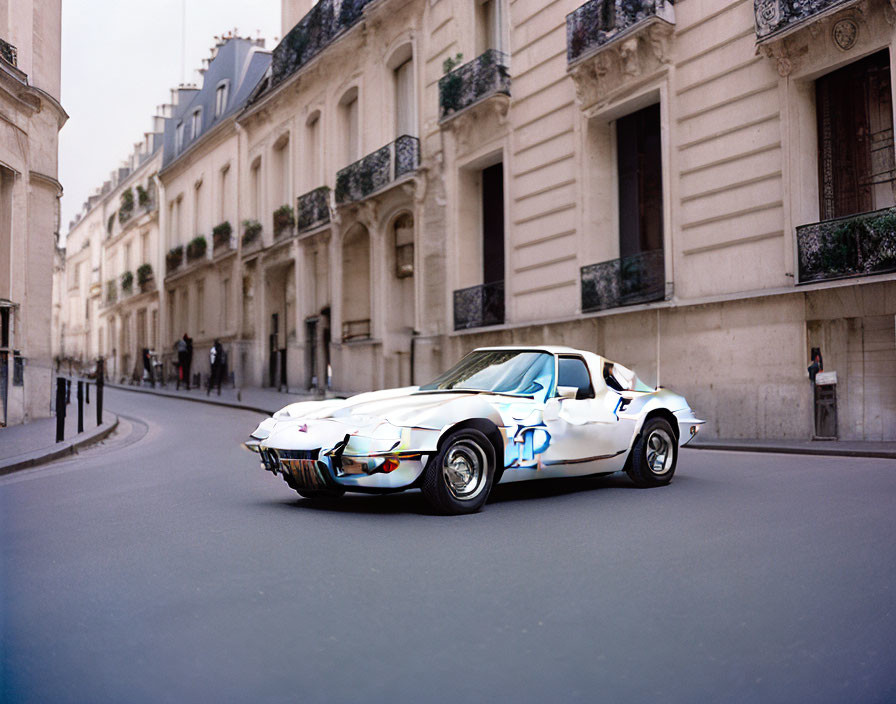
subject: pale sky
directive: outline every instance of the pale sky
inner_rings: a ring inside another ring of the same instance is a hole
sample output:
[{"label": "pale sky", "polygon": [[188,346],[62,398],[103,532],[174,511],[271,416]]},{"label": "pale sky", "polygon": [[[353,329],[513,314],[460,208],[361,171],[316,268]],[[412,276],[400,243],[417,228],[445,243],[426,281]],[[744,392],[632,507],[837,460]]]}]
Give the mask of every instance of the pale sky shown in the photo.
[{"label": "pale sky", "polygon": [[[70,117],[60,133],[59,178],[64,188],[60,229],[65,236],[70,222],[90,193],[100,186],[128,155],[149,127],[157,106],[169,101],[170,89],[182,81],[199,82],[196,72],[214,44],[214,37],[237,28],[240,35],[266,38],[266,48],[273,49],[280,34],[280,0],[62,0],[62,104]],[[182,15],[186,17],[185,67],[182,73]]]}]

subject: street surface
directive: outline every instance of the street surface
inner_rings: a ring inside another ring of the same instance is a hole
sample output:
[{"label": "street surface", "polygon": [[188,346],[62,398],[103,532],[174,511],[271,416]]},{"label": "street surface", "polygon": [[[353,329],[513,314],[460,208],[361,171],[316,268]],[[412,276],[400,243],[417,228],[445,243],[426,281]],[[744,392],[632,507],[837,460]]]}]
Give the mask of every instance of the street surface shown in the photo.
[{"label": "street surface", "polygon": [[896,693],[896,463],[890,460],[816,457],[685,450],[670,487],[637,491],[624,476],[500,486],[481,515],[433,517],[418,492],[382,497],[352,495],[324,505],[303,500],[238,446],[260,417],[249,412],[108,389],[106,408],[123,415],[120,430],[103,444],[78,456],[0,479],[0,699],[4,702],[302,702],[605,701],[894,702]]}]

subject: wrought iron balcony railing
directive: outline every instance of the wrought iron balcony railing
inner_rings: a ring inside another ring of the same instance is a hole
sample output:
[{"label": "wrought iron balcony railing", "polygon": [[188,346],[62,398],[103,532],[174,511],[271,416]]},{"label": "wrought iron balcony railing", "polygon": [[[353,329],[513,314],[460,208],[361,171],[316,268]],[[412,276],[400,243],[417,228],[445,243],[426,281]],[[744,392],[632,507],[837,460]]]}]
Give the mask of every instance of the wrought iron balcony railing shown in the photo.
[{"label": "wrought iron balcony railing", "polygon": [[371,323],[370,319],[361,319],[363,320],[344,321],[342,328],[342,338],[343,342],[355,340],[369,339],[371,336]]},{"label": "wrought iron balcony railing", "polygon": [[457,68],[443,76],[439,81],[440,119],[445,120],[453,114],[471,106],[493,95],[500,94],[510,96],[511,81],[505,53],[490,49],[475,59]]},{"label": "wrought iron balcony railing", "polygon": [[896,207],[801,226],[796,228],[800,284],[896,271]]},{"label": "wrought iron balcony railing", "polygon": [[0,57],[13,66],[17,66],[17,48],[11,44],[0,38]]},{"label": "wrought iron balcony railing", "polygon": [[503,324],[505,320],[505,289],[503,281],[479,285],[454,291],[454,329],[458,330]]},{"label": "wrought iron balcony railing", "polygon": [[675,0],[590,0],[567,16],[567,59],[570,64],[585,55],[592,53],[613,40],[652,18],[659,18],[674,24],[673,5]]},{"label": "wrought iron balcony railing", "polygon": [[337,37],[360,20],[364,7],[374,0],[319,0],[305,16],[290,30],[273,51],[272,60],[272,84],[276,85],[301,68],[319,53]]},{"label": "wrought iron balcony railing", "polygon": [[419,165],[419,139],[404,134],[394,142],[368,155],[338,172],[336,181],[335,198],[337,204],[342,204],[359,201],[390,184],[405,174],[415,171]]},{"label": "wrought iron balcony railing", "polygon": [[326,186],[322,186],[298,197],[297,202],[297,228],[300,233],[330,222],[329,195],[331,190]]},{"label": "wrought iron balcony railing", "polygon": [[855,3],[856,0],[754,0],[754,7],[755,23],[757,40],[761,41],[779,33],[795,28],[804,23],[846,5]]},{"label": "wrought iron balcony railing", "polygon": [[583,311],[595,311],[662,300],[665,298],[665,278],[664,253],[661,249],[581,267],[581,291]]}]

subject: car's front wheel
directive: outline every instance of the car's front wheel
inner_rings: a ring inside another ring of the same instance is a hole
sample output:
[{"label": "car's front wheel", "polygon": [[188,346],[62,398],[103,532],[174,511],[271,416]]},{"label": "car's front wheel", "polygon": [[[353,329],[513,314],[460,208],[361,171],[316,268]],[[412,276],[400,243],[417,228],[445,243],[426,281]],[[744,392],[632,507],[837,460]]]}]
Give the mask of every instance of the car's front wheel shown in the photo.
[{"label": "car's front wheel", "polygon": [[626,465],[626,473],[637,486],[645,488],[665,485],[670,482],[674,474],[677,462],[677,445],[674,432],[669,422],[662,418],[656,417],[646,420],[639,437],[632,449],[630,458]]},{"label": "car's front wheel", "polygon": [[460,429],[446,437],[437,453],[430,458],[425,470],[421,489],[425,498],[440,513],[452,515],[472,513],[481,510],[489,496],[493,482],[495,466],[495,454],[492,445],[483,433],[474,429]]}]

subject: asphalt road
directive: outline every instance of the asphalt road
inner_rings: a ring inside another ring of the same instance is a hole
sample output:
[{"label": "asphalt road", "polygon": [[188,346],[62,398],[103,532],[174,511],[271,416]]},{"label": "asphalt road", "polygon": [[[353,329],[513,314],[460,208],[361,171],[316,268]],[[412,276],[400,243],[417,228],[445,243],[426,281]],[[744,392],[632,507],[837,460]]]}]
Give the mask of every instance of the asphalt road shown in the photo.
[{"label": "asphalt road", "polygon": [[448,518],[430,515],[418,492],[382,497],[352,496],[324,505],[302,499],[237,446],[259,417],[251,413],[108,389],[106,406],[133,419],[103,445],[67,460],[0,479],[0,636],[0,698],[3,702],[626,701],[896,702],[896,461],[685,450],[671,486],[638,491],[623,476],[499,487],[481,515]]}]

